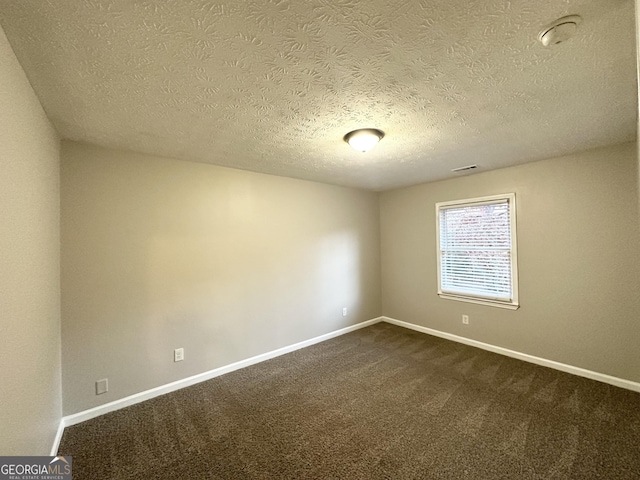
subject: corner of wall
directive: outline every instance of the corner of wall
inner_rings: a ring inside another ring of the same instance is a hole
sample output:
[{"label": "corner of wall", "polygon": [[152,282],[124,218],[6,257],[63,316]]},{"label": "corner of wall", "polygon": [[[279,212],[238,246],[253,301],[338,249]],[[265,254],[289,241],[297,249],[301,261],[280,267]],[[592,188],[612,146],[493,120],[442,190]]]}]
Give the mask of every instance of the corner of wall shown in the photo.
[{"label": "corner of wall", "polygon": [[0,328],[3,333],[3,346],[0,357],[3,367],[0,371],[0,432],[0,452],[4,455],[48,455],[59,430],[62,408],[61,384],[60,253],[60,139],[45,113],[1,28],[0,29],[0,130],[3,134],[0,150],[0,222],[3,227],[0,233],[0,288],[3,298],[0,308]]}]

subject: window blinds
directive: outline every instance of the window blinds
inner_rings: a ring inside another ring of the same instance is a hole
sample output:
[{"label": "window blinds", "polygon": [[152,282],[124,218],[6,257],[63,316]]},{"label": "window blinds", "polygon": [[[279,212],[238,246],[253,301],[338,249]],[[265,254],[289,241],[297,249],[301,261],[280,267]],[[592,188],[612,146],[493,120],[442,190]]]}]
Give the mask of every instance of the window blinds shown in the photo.
[{"label": "window blinds", "polygon": [[483,298],[492,300],[508,302],[512,301],[512,266],[511,223],[509,203],[508,199],[461,205],[441,206],[439,212],[440,250],[440,277],[442,293]]}]

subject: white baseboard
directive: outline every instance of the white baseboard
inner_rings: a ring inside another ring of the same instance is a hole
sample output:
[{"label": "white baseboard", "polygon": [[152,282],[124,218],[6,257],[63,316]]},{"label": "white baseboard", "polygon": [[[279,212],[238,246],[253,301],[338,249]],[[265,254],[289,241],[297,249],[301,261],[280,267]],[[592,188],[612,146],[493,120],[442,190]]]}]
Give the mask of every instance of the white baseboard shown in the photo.
[{"label": "white baseboard", "polygon": [[507,356],[535,364],[591,379],[633,391],[640,392],[640,383],[635,382],[519,352],[492,345],[388,317],[382,316],[301,342],[189,377],[117,400],[74,414],[62,418],[52,447],[51,454],[56,456],[64,428],[150,399],[162,395],[268,360],[330,339],[383,321],[395,325]]},{"label": "white baseboard", "polygon": [[64,418],[62,418],[59,423],[50,454],[50,456],[57,456],[57,454],[62,437],[65,426]]},{"label": "white baseboard", "polygon": [[384,317],[379,317],[341,329],[288,346],[249,358],[244,360],[154,388],[120,399],[74,414],[64,417],[61,423],[64,427],[74,425],[119,409],[145,401],[155,397],[169,393],[237,370],[298,350],[353,331],[381,322]]},{"label": "white baseboard", "polygon": [[519,352],[500,347],[444,332],[383,316],[382,321],[399,326],[442,338],[482,349],[542,366],[543,366],[605,383],[633,391],[640,392],[640,383],[577,367]]}]

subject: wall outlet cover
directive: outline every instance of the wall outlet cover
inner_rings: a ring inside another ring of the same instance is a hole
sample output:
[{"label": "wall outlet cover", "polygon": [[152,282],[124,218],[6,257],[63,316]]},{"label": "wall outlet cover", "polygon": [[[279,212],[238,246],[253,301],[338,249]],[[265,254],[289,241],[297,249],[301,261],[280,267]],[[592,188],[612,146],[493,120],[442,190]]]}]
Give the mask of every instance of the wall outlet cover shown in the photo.
[{"label": "wall outlet cover", "polygon": [[174,362],[184,361],[184,348],[179,348],[174,350]]},{"label": "wall outlet cover", "polygon": [[106,393],[108,390],[108,379],[102,379],[97,381],[96,382],[96,395],[100,395]]}]

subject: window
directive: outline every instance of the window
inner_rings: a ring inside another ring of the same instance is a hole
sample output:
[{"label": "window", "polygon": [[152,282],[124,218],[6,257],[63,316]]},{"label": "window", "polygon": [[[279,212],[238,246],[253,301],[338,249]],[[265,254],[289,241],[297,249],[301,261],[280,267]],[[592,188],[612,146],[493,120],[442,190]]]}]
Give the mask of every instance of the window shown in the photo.
[{"label": "window", "polygon": [[471,302],[513,309],[518,309],[515,193],[441,203],[436,204],[438,263],[438,295],[442,298]]}]

